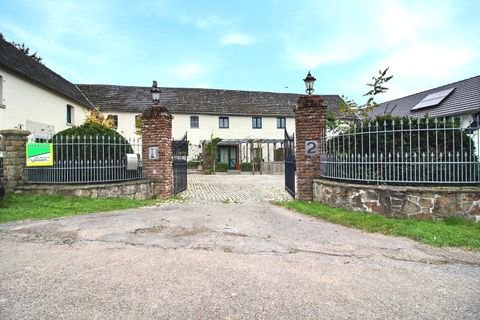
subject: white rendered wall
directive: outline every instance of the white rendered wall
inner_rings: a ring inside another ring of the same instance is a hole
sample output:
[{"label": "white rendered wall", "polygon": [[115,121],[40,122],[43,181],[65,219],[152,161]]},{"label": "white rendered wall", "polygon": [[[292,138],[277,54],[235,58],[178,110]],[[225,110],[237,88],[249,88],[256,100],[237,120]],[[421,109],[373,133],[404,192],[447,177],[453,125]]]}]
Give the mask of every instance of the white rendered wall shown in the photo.
[{"label": "white rendered wall", "polygon": [[127,138],[138,138],[141,136],[136,135],[135,132],[135,117],[136,115],[140,115],[139,113],[117,112],[103,112],[105,116],[112,115],[116,115],[118,118],[118,123],[117,132]]},{"label": "white rendered wall", "polygon": [[[190,143],[198,144],[203,140],[210,140],[213,134],[213,138],[230,139],[284,139],[284,129],[277,129],[276,121],[276,117],[262,117],[262,129],[252,129],[252,116],[229,116],[229,128],[219,128],[219,115],[213,115],[191,114],[199,117],[199,128],[190,128],[190,114],[173,114],[172,131],[173,138],[178,139],[182,138],[187,131]],[[104,112],[105,115],[118,115],[118,126],[117,131],[126,137],[132,138],[138,137],[135,133],[135,117],[139,113],[115,112]],[[286,126],[289,133],[294,132],[295,125],[294,118],[286,118]]]},{"label": "white rendered wall", "polygon": [[[224,116],[229,118],[229,128],[219,128],[219,118],[221,115],[174,114],[173,125],[173,137],[180,138],[188,131],[188,139],[191,143],[198,144],[202,140],[210,140],[213,135],[214,138],[229,139],[284,139],[284,129],[277,129],[276,117],[262,117],[262,129],[252,129],[252,116]],[[199,128],[190,128],[190,115],[194,115],[199,117]],[[286,118],[286,126],[289,133],[293,132],[295,127],[294,118]]]},{"label": "white rendered wall", "polygon": [[[0,74],[3,79],[3,103],[4,107],[0,108],[0,129],[10,129],[21,125],[23,129],[32,130],[34,134],[46,134],[41,129],[49,126],[50,132],[52,129],[56,132],[72,127],[66,123],[66,108],[67,104],[74,106],[73,125],[78,125],[84,122],[87,111],[83,106],[49,90],[45,89],[6,70],[0,67]],[[28,128],[27,121],[31,124],[35,123],[32,128]]]}]

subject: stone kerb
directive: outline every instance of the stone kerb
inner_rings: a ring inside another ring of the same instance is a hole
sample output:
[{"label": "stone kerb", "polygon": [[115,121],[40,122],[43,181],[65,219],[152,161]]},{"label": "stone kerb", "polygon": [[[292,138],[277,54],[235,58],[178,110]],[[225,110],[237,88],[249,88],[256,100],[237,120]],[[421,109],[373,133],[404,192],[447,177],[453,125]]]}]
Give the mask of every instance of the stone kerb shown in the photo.
[{"label": "stone kerb", "polygon": [[[322,97],[316,96],[303,96],[299,98],[295,112],[296,142],[296,198],[302,200],[312,200],[313,196],[313,179],[320,177],[320,136],[324,133],[326,126],[326,105]],[[310,142],[308,151],[306,148],[306,142]]]},{"label": "stone kerb", "polygon": [[154,195],[160,198],[167,198],[173,195],[173,177],[171,144],[172,140],[172,116],[165,107],[154,105],[146,110],[142,115],[142,154],[146,178],[150,179],[154,184]]},{"label": "stone kerb", "polygon": [[8,191],[12,191],[19,185],[23,184],[25,181],[24,173],[26,165],[26,145],[28,138],[27,138],[31,133],[28,131],[16,129],[9,129],[7,130],[0,130],[0,133],[3,137],[5,147],[5,151],[3,163],[4,169],[4,177],[5,189]]}]

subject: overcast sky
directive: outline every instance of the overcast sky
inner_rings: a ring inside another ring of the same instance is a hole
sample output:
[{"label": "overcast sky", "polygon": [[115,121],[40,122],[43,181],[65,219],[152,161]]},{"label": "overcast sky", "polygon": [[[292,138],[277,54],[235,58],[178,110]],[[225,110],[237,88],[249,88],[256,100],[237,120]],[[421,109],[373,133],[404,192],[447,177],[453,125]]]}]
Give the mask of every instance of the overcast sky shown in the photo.
[{"label": "overcast sky", "polygon": [[380,102],[467,78],[480,74],[480,0],[376,0],[350,1],[298,0],[294,1],[270,0],[202,1],[188,0],[92,0],[0,0],[0,31],[8,41],[23,42],[42,57],[45,65],[74,83],[133,85],[149,86],[154,78],[162,87],[194,87],[299,93],[304,93],[303,79],[309,70],[317,78],[315,94],[343,94],[362,104],[366,99],[361,95],[369,89],[365,85],[380,69],[389,66],[393,76],[389,93],[376,99]]}]

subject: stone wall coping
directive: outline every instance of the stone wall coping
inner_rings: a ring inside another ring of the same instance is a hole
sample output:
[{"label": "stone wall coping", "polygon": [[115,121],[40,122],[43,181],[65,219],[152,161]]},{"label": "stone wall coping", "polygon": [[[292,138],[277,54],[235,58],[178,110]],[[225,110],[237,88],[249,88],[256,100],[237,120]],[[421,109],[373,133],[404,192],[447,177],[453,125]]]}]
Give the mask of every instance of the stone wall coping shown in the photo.
[{"label": "stone wall coping", "polygon": [[4,130],[0,130],[0,134],[5,136],[12,135],[28,136],[32,133],[30,131],[17,129],[6,129]]},{"label": "stone wall coping", "polygon": [[111,188],[123,186],[139,185],[144,184],[152,183],[152,181],[148,179],[142,179],[140,180],[132,180],[128,181],[111,183],[97,184],[36,184],[27,184],[17,187],[16,190],[25,191],[42,189],[47,190],[84,190],[102,188]]},{"label": "stone wall coping", "polygon": [[480,193],[480,186],[438,186],[434,185],[430,186],[426,185],[418,186],[404,186],[382,185],[358,184],[353,184],[348,181],[343,182],[341,181],[334,181],[326,179],[313,179],[313,181],[318,183],[325,184],[333,186],[339,186],[343,187],[347,186],[351,188],[360,188],[364,189],[368,188],[376,190],[384,190],[402,192],[408,192],[412,191],[417,192],[434,192],[441,193],[464,192],[473,192]]}]

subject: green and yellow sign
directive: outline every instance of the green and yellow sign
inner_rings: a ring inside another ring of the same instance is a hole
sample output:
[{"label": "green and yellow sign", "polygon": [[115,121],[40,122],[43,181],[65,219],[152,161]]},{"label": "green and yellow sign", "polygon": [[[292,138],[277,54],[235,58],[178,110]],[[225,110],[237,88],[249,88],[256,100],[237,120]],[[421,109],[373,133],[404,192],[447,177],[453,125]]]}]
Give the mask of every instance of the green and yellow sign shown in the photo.
[{"label": "green and yellow sign", "polygon": [[26,148],[26,155],[27,167],[40,166],[53,166],[53,145],[50,143],[27,143]]}]

